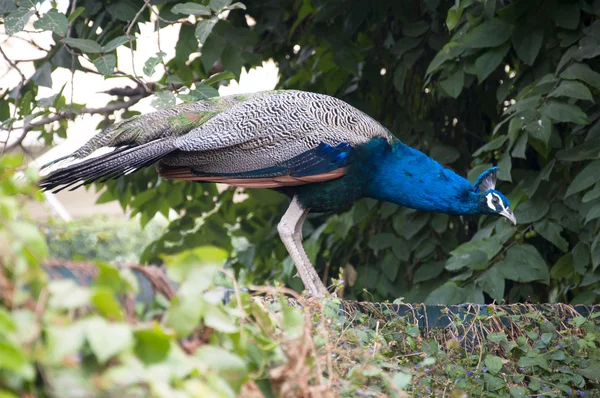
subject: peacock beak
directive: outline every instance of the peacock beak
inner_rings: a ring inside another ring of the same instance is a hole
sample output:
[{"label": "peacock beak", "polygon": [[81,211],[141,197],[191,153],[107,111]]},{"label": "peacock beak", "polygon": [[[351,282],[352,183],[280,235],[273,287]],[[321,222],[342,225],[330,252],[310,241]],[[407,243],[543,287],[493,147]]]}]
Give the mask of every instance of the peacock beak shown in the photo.
[{"label": "peacock beak", "polygon": [[509,207],[500,212],[499,214],[507,218],[508,219],[515,225],[518,223],[514,214]]}]

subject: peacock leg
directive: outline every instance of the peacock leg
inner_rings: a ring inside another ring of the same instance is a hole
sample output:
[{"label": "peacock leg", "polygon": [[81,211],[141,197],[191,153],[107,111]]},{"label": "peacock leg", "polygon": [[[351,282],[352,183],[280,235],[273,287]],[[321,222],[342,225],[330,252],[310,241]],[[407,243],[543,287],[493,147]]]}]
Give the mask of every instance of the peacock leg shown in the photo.
[{"label": "peacock leg", "polygon": [[286,212],[278,225],[278,231],[283,242],[290,256],[296,267],[304,285],[309,291],[312,296],[320,297],[324,296],[327,292],[316,271],[310,262],[302,245],[302,226],[305,219],[309,212],[308,208],[303,210],[295,195]]}]

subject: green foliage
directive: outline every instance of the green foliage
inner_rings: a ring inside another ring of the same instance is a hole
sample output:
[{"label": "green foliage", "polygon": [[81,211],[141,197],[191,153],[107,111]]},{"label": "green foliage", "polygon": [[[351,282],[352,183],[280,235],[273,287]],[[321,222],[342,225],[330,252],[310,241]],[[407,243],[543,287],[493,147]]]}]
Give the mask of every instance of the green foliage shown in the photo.
[{"label": "green foliage", "polygon": [[[376,118],[402,140],[473,180],[480,172],[493,165],[501,166],[499,189],[507,193],[520,223],[514,228],[504,219],[485,217],[451,217],[422,213],[364,199],[347,212],[331,216],[311,215],[305,228],[307,252],[320,271],[330,276],[345,270],[344,297],[382,300],[402,297],[411,302],[445,302],[538,301],[586,303],[598,302],[600,279],[600,177],[598,173],[600,144],[597,97],[600,87],[598,9],[593,1],[542,0],[502,2],[492,0],[366,2],[351,0],[254,1],[245,5],[228,1],[168,2],[148,8],[140,1],[110,3],[90,2],[63,15],[53,8],[43,15],[28,1],[7,9],[3,20],[8,33],[16,33],[33,17],[35,29],[53,31],[56,44],[35,66],[38,72],[14,93],[2,93],[0,108],[4,127],[27,118],[48,116],[66,108],[77,110],[80,104],[67,105],[63,93],[44,101],[37,98],[38,86],[49,84],[47,76],[58,67],[82,69],[65,47],[92,61],[101,74],[116,78],[119,63],[131,61],[117,59],[116,47],[136,45],[137,22],[147,22],[158,12],[157,29],[173,23],[181,27],[173,58],[159,53],[144,61],[146,77],[161,71],[152,88],[156,108],[214,97],[220,84],[240,75],[241,69],[273,57],[280,69],[280,87],[308,90],[337,96]],[[247,199],[233,204],[243,190],[218,191],[215,185],[162,181],[149,169],[106,184],[102,201],[117,200],[145,225],[159,212],[166,216],[172,209],[182,217],[171,221],[165,233],[147,246],[141,257],[143,262],[161,262],[161,257],[203,245],[216,246],[230,253],[227,264],[243,284],[279,280],[299,290],[294,268],[277,236],[276,224],[286,205],[284,196],[259,190],[247,191]],[[48,144],[65,133],[66,119],[47,128],[32,126]],[[191,24],[177,20],[192,13]],[[6,106],[17,107],[14,115]]]}]

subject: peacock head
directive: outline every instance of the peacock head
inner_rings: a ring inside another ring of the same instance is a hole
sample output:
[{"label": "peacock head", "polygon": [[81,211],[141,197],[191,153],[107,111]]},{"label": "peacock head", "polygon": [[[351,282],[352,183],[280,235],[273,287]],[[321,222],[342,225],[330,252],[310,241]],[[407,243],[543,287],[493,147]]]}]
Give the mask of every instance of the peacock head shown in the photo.
[{"label": "peacock head", "polygon": [[481,174],[474,185],[475,192],[479,194],[479,211],[483,214],[500,215],[509,219],[512,223],[516,225],[516,218],[510,208],[510,203],[506,196],[495,189],[496,181],[496,174],[499,167],[493,167]]}]

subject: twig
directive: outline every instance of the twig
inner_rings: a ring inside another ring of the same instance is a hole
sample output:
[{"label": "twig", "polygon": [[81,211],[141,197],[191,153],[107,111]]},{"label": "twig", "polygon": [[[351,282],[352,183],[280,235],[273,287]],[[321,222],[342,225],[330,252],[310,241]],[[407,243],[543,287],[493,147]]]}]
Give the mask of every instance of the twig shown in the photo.
[{"label": "twig", "polygon": [[[21,77],[20,81],[16,88],[15,102],[14,107],[13,114],[12,118],[14,119],[18,108],[19,102],[20,91],[27,79],[22,72],[17,66],[5,53],[0,45],[0,53],[9,65],[18,72]],[[12,130],[13,122],[11,121],[8,126],[6,141],[5,140],[0,151],[0,157],[7,151],[8,144]]]},{"label": "twig", "polygon": [[[133,41],[130,34],[133,27],[134,27],[137,20],[140,16],[143,11],[150,5],[150,0],[144,0],[144,4],[136,14],[130,23],[126,31],[125,35],[129,40],[131,55],[132,70],[132,74],[137,80],[135,69],[134,56]],[[143,84],[140,80],[138,83]]]},{"label": "twig", "polygon": [[20,146],[27,135],[32,129],[52,123],[62,119],[72,119],[83,114],[98,114],[111,113],[123,109],[127,109],[149,94],[145,94],[132,97],[127,101],[113,103],[101,108],[86,108],[65,110],[57,112],[55,115],[46,117],[34,122],[24,124],[22,128],[22,135],[13,143],[9,145],[5,145],[5,151],[8,151],[18,146]]}]

